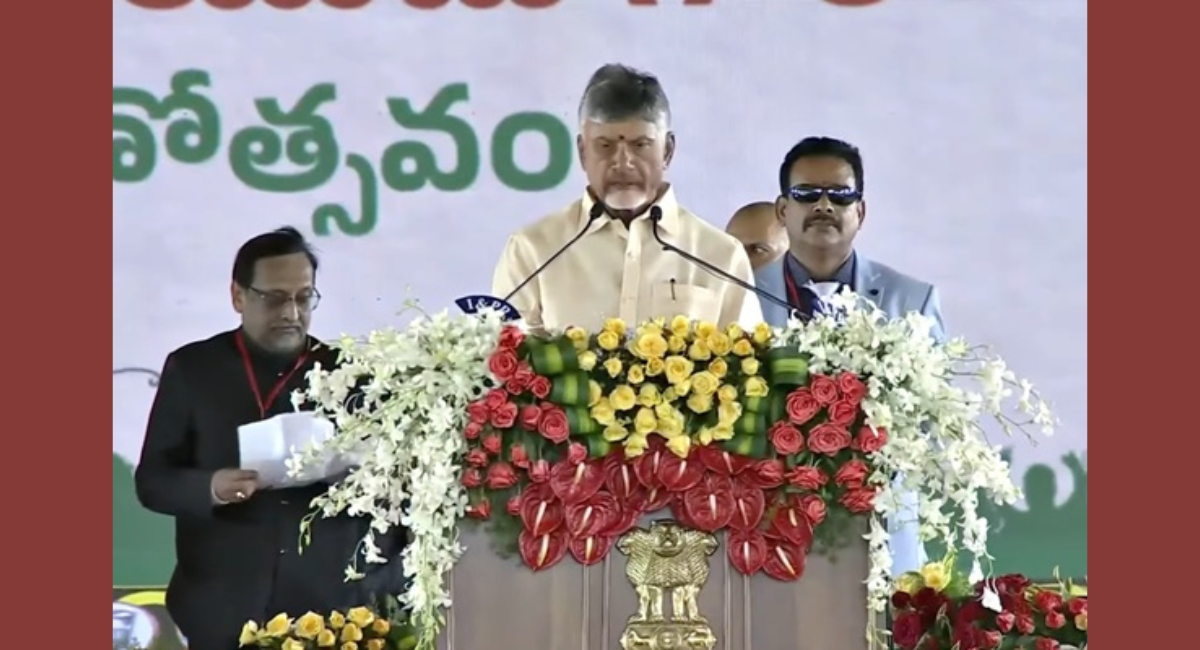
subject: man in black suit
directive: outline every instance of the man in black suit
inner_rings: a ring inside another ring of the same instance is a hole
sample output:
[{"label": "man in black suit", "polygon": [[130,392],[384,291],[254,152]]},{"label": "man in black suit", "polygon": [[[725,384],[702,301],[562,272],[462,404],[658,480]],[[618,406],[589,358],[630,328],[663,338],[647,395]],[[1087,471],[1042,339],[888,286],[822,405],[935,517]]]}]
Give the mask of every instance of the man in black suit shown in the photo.
[{"label": "man in black suit", "polygon": [[150,417],[136,477],[137,497],[146,508],[175,518],[176,565],[167,592],[167,609],[194,650],[235,650],[241,625],[252,619],[261,621],[283,611],[295,617],[310,610],[320,612],[361,604],[386,593],[395,594],[403,589],[399,555],[403,542],[403,531],[379,542],[388,564],[359,566],[376,570],[362,580],[344,582],[344,572],[366,530],[366,520],[344,516],[314,521],[310,545],[299,553],[299,531],[312,499],[329,488],[325,483],[286,489],[262,489],[254,472],[239,469],[238,427],[292,410],[290,394],[303,385],[306,372],[318,361],[327,369],[336,363],[335,353],[308,334],[311,316],[321,297],[314,284],[319,261],[299,231],[284,228],[249,239],[238,251],[232,271],[231,295],[234,310],[241,315],[242,327],[178,348],[167,357]]}]

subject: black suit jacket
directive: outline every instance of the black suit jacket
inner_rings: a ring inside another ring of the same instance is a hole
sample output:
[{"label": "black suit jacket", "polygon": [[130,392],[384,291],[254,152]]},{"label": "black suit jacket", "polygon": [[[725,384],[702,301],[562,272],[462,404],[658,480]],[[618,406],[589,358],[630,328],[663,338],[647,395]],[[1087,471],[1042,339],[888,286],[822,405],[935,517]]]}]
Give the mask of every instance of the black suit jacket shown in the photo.
[{"label": "black suit jacket", "polygon": [[[385,593],[398,594],[404,587],[399,553],[405,543],[403,530],[378,541],[389,563],[376,566],[359,557],[359,568],[368,571],[368,578],[346,582],[343,574],[368,526],[366,520],[346,516],[314,519],[311,542],[299,553],[299,527],[312,499],[329,488],[322,483],[300,488],[258,491],[245,503],[214,505],[210,481],[215,470],[239,467],[238,427],[262,418],[232,331],[182,347],[168,355],[152,409],[136,477],[137,497],[146,508],[174,517],[177,565],[167,591],[167,610],[195,650],[235,649],[238,632],[247,619],[262,620],[284,610],[292,616],[364,604]],[[318,361],[327,369],[336,363],[335,353],[312,339],[306,363],[295,373],[267,412],[267,417],[291,410],[290,392],[303,386],[305,373]],[[251,356],[259,388],[263,396],[296,364],[252,349]]]}]

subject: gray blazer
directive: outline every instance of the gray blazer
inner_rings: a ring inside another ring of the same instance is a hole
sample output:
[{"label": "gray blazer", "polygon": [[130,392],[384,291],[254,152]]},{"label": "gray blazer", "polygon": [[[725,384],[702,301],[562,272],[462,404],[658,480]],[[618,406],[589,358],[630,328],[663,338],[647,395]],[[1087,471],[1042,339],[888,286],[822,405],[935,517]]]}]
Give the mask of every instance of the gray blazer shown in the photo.
[{"label": "gray blazer", "polygon": [[[935,321],[931,333],[936,341],[944,342],[946,338],[938,293],[933,285],[904,274],[886,265],[870,260],[859,254],[856,261],[854,288],[859,295],[873,302],[891,318],[901,318],[913,311],[919,312]],[[912,493],[901,493],[901,509],[893,520],[888,522],[893,558],[893,575],[899,575],[905,572],[918,570],[926,561],[926,553],[918,538],[917,514],[918,510],[917,496]],[[784,274],[784,262],[782,258],[760,268],[755,274],[756,287],[786,301],[787,295]],[[789,312],[781,306],[760,297],[765,321],[776,328],[786,326]],[[895,487],[900,488],[898,478]]]},{"label": "gray blazer", "polygon": [[[859,254],[856,261],[854,288],[859,295],[873,302],[891,318],[900,318],[913,311],[919,312],[934,320],[932,334],[938,342],[945,341],[945,332],[937,289],[933,285],[904,274],[884,264],[870,260]],[[760,268],[755,273],[755,283],[759,289],[786,301],[787,297],[784,275],[784,257]],[[760,298],[765,322],[778,328],[787,324],[788,312],[781,306]]]}]

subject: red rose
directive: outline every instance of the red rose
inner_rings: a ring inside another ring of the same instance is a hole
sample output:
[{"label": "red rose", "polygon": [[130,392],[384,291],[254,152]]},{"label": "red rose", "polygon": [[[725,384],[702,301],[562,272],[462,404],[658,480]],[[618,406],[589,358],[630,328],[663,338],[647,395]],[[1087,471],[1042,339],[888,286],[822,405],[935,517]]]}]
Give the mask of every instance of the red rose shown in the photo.
[{"label": "red rose", "polygon": [[871,487],[850,489],[840,497],[839,503],[845,507],[852,513],[858,514],[863,513],[870,512],[874,506],[875,490]]},{"label": "red rose", "polygon": [[768,433],[769,438],[778,454],[785,456],[789,456],[800,452],[803,448],[804,438],[797,428],[784,420],[772,426]]},{"label": "red rose", "polygon": [[543,459],[539,459],[533,463],[529,471],[529,477],[532,482],[537,483],[544,483],[549,480],[550,472],[550,467],[547,461]]},{"label": "red rose", "polygon": [[836,381],[829,377],[824,375],[814,375],[811,380],[809,386],[816,401],[823,406],[829,406],[839,399],[839,389]]},{"label": "red rose", "polygon": [[1046,637],[1040,637],[1036,639],[1034,646],[1035,650],[1059,650],[1060,644],[1054,639]]},{"label": "red rose", "polygon": [[507,402],[491,412],[491,422],[494,427],[502,429],[507,429],[512,427],[516,420],[518,413],[518,408],[516,404],[511,402]]},{"label": "red rose", "polygon": [[508,463],[498,462],[489,467],[487,473],[487,484],[490,489],[501,490],[511,487],[518,482],[518,478],[513,468]]},{"label": "red rose", "polygon": [[552,385],[550,380],[543,376],[537,376],[530,381],[529,390],[539,399],[545,399],[550,393]]},{"label": "red rose", "polygon": [[506,381],[505,387],[508,392],[514,395],[518,395],[523,393],[528,389],[531,382],[536,376],[532,368],[529,364],[521,362],[511,379]]},{"label": "red rose", "polygon": [[528,469],[530,465],[530,461],[527,453],[521,444],[514,444],[510,450],[510,460],[515,467],[522,469]]},{"label": "red rose", "polygon": [[478,439],[483,427],[481,423],[472,421],[469,422],[464,430],[464,437],[468,440],[472,441]]},{"label": "red rose", "polygon": [[847,462],[837,471],[834,477],[834,481],[838,485],[850,488],[861,488],[864,484],[869,470],[866,464],[862,460],[855,459]]},{"label": "red rose", "polygon": [[571,443],[568,448],[567,460],[572,466],[576,466],[583,462],[587,457],[587,449],[584,445],[577,443]]},{"label": "red rose", "polygon": [[820,412],[821,406],[817,401],[810,390],[806,388],[799,388],[788,394],[786,401],[786,412],[789,421],[796,425],[802,425],[807,423]]},{"label": "red rose", "polygon": [[769,489],[780,486],[784,481],[785,466],[780,460],[764,460],[755,464],[753,469],[757,477],[756,483],[760,488]]},{"label": "red rose", "polygon": [[999,647],[1002,640],[1002,636],[999,632],[992,630],[982,630],[979,635],[980,643],[980,648],[984,650],[990,650]]},{"label": "red rose", "polygon": [[534,404],[530,404],[523,407],[520,412],[519,419],[521,427],[528,431],[535,432],[538,430],[538,424],[541,418],[542,412],[540,407]]},{"label": "red rose", "polygon": [[815,453],[831,456],[848,447],[850,443],[850,435],[844,427],[829,423],[824,423],[813,428],[808,437],[807,442],[808,448]]},{"label": "red rose", "polygon": [[873,431],[869,426],[865,426],[860,429],[857,437],[855,441],[855,447],[859,450],[866,454],[874,453],[878,451],[887,443],[888,439],[887,431],[884,428],[878,427]]},{"label": "red rose", "polygon": [[867,393],[867,385],[854,373],[846,371],[838,375],[836,382],[841,394],[844,399],[856,405],[860,403]]},{"label": "red rose", "polygon": [[525,335],[518,327],[511,325],[507,325],[501,331],[498,344],[500,348],[511,350],[516,350],[523,341]]},{"label": "red rose", "polygon": [[895,644],[903,650],[914,650],[921,637],[925,632],[919,616],[916,612],[903,612],[896,617],[892,627],[892,633]]},{"label": "red rose", "polygon": [[830,422],[849,428],[858,417],[859,413],[858,406],[846,400],[842,399],[829,406],[828,411]]},{"label": "red rose", "polygon": [[469,468],[464,473],[461,480],[463,486],[469,489],[478,488],[483,482],[483,477],[477,468]]},{"label": "red rose", "polygon": [[1004,611],[996,616],[996,623],[997,627],[1001,632],[1006,634],[1011,631],[1014,625],[1016,617],[1011,611]]},{"label": "red rose", "polygon": [[814,528],[824,520],[827,514],[827,507],[824,500],[817,495],[809,494],[801,497],[800,504],[801,510],[808,521],[810,526]]},{"label": "red rose", "polygon": [[509,401],[508,393],[501,389],[493,389],[488,392],[484,399],[489,412],[494,411]]},{"label": "red rose", "polygon": [[478,503],[470,505],[466,509],[466,514],[471,517],[479,519],[489,519],[491,512],[491,506],[489,501],[485,499]]},{"label": "red rose", "polygon": [[787,474],[787,481],[792,485],[806,490],[815,491],[826,485],[829,479],[828,475],[822,470],[818,468],[810,466],[797,466]]},{"label": "red rose", "polygon": [[543,408],[543,414],[538,426],[538,432],[546,439],[557,444],[564,442],[568,439],[570,433],[568,420],[564,411],[558,407]]},{"label": "red rose", "polygon": [[1045,619],[1045,624],[1048,629],[1056,630],[1062,628],[1066,623],[1066,618],[1064,614],[1057,611],[1046,614]]},{"label": "red rose", "polygon": [[895,609],[900,610],[908,608],[913,601],[910,593],[903,591],[898,591],[893,593],[891,599],[892,607]]},{"label": "red rose", "polygon": [[482,446],[485,451],[492,455],[498,455],[502,447],[502,441],[499,435],[496,434],[492,434],[485,437],[482,442]]},{"label": "red rose", "polygon": [[1087,612],[1087,601],[1086,597],[1076,597],[1071,599],[1066,603],[1067,610],[1073,617],[1083,613]]},{"label": "red rose", "polygon": [[513,496],[507,501],[506,510],[511,516],[519,516],[521,509],[521,495],[518,494]]},{"label": "red rose", "polygon": [[465,462],[470,466],[483,468],[487,466],[490,461],[487,454],[483,449],[476,448],[469,451],[466,456]]},{"label": "red rose", "polygon": [[1061,595],[1056,592],[1044,591],[1037,591],[1034,597],[1034,606],[1040,611],[1047,613],[1058,611],[1063,606],[1063,599]]},{"label": "red rose", "polygon": [[1035,627],[1033,618],[1030,614],[1024,613],[1016,616],[1015,626],[1018,632],[1025,635],[1032,634]]},{"label": "red rose", "polygon": [[494,352],[489,358],[488,363],[488,370],[501,382],[505,382],[513,378],[519,365],[519,359],[514,351],[506,348],[500,348]]},{"label": "red rose", "polygon": [[488,419],[490,408],[484,400],[479,400],[468,405],[467,410],[469,418],[471,422],[480,424],[485,423]]}]

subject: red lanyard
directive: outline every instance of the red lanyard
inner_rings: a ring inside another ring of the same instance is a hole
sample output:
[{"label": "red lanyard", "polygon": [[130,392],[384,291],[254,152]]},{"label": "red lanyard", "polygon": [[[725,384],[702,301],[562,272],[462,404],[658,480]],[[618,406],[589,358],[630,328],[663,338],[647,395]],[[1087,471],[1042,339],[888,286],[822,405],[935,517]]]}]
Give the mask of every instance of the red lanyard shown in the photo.
[{"label": "red lanyard", "polygon": [[803,309],[804,305],[792,274],[790,266],[790,260],[786,259],[782,269],[789,302],[794,309]]},{"label": "red lanyard", "polygon": [[260,417],[265,418],[267,411],[274,403],[279,395],[295,373],[303,366],[307,359],[307,351],[300,356],[290,371],[283,375],[270,391],[264,400],[260,391],[249,352],[242,333],[240,329],[235,335],[236,343],[242,358],[248,381],[260,411]]}]

